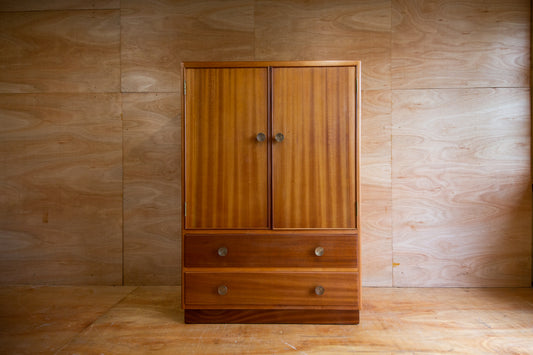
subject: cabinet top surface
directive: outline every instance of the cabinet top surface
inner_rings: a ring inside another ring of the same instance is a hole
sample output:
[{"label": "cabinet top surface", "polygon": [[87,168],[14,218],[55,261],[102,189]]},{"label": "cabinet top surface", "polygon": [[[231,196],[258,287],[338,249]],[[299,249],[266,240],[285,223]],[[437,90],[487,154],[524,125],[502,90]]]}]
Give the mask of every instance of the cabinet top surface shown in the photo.
[{"label": "cabinet top surface", "polygon": [[183,62],[182,65],[185,68],[202,68],[225,67],[311,67],[322,66],[320,67],[329,66],[361,66],[361,61],[335,60],[328,60],[326,61],[232,61],[210,62]]}]

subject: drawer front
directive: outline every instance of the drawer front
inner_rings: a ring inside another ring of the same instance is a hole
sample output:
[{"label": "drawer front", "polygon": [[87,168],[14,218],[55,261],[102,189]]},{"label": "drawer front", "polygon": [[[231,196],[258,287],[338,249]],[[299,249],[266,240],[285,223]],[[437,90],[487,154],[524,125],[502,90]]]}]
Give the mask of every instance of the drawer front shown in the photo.
[{"label": "drawer front", "polygon": [[276,235],[237,236],[233,235],[184,235],[184,267],[191,267],[337,267],[357,267],[357,235],[310,236]]},{"label": "drawer front", "polygon": [[209,308],[226,308],[237,305],[245,307],[262,306],[341,306],[356,309],[358,302],[358,272],[186,272],[185,277],[185,308],[195,308],[195,306],[209,306]]}]

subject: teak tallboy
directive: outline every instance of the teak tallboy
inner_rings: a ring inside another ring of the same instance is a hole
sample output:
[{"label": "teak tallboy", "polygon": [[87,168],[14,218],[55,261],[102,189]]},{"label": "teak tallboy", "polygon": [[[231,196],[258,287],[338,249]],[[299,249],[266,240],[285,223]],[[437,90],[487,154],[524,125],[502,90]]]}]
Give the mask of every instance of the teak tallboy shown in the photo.
[{"label": "teak tallboy", "polygon": [[191,62],[183,64],[182,195],[182,272],[183,288],[182,302],[186,323],[310,323],[355,324],[359,322],[360,297],[359,217],[357,211],[359,197],[360,105],[360,61],[333,61],[319,62],[301,61],[297,62]]}]

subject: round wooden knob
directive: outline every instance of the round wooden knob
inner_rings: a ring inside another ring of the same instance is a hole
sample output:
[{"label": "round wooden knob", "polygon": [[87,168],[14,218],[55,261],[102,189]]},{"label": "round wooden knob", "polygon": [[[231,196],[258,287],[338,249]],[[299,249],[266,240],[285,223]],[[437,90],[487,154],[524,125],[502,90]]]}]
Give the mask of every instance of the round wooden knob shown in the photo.
[{"label": "round wooden knob", "polygon": [[262,142],[265,141],[266,137],[267,136],[263,133],[261,132],[256,135],[256,139],[258,142]]},{"label": "round wooden knob", "polygon": [[324,252],[324,248],[319,246],[320,247],[316,247],[314,252],[316,256],[323,256]]},{"label": "round wooden knob", "polygon": [[224,285],[220,285],[217,290],[217,293],[222,296],[223,296],[227,294],[228,290],[227,286]]},{"label": "round wooden knob", "polygon": [[316,286],[315,289],[315,294],[319,296],[323,295],[325,291],[325,289],[321,286]]}]

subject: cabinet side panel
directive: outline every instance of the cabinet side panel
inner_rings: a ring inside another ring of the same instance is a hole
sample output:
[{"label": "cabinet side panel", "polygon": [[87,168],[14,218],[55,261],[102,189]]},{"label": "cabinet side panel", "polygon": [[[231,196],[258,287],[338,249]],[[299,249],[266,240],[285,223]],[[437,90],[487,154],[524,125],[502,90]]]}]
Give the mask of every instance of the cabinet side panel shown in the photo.
[{"label": "cabinet side panel", "polygon": [[356,120],[355,93],[355,67],[309,67],[307,68],[273,68],[273,134],[282,133],[285,137],[282,142],[273,142],[272,152],[273,156],[273,228],[356,228],[355,149]]},{"label": "cabinet side panel", "polygon": [[268,203],[267,140],[260,142],[255,138],[258,133],[267,133],[267,112],[268,108],[267,81],[267,68],[188,68],[186,72],[185,118],[186,122],[185,149],[185,197],[186,205],[185,228],[268,228]]}]

